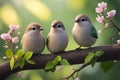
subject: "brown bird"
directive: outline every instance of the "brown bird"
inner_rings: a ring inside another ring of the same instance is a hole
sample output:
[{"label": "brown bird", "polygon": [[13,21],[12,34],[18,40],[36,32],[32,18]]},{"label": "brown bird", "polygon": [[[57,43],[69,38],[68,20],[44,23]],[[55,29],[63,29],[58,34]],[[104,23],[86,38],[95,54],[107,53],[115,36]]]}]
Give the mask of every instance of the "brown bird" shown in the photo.
[{"label": "brown bird", "polygon": [[47,47],[50,52],[55,53],[59,52],[64,51],[65,47],[66,48],[68,44],[68,36],[65,30],[65,28],[62,22],[57,20],[54,20],[51,25],[51,29],[49,33],[48,34],[46,43]]},{"label": "brown bird", "polygon": [[44,50],[45,46],[45,41],[43,36],[42,31],[43,30],[39,24],[35,23],[30,23],[26,29],[21,41],[22,47],[22,48],[24,51],[25,52],[32,51],[34,53],[40,53]]},{"label": "brown bird", "polygon": [[74,25],[72,30],[72,34],[75,41],[80,47],[80,48],[83,47],[89,47],[89,48],[94,44],[95,44],[96,41],[98,37],[97,32],[95,28],[88,17],[85,15],[81,14],[77,16],[76,16]]}]

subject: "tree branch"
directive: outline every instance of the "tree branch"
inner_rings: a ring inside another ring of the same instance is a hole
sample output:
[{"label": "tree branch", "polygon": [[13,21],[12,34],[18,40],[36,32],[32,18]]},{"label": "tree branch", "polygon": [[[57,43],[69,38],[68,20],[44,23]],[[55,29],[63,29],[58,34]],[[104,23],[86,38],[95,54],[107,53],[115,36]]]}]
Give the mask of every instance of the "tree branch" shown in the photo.
[{"label": "tree branch", "polygon": [[[7,61],[3,63],[0,64],[0,80],[4,80],[10,75],[19,71],[26,70],[31,70],[40,69],[44,69],[46,63],[53,58],[51,54],[46,54],[44,55],[40,55],[34,56],[31,58],[34,62],[35,61],[36,64],[32,65],[32,64],[25,63],[25,65],[22,69],[18,68],[13,69],[12,71],[10,70],[9,61]],[[101,50],[105,52],[101,57],[97,58],[97,62],[111,61],[114,60],[120,60],[120,45],[118,44],[114,45],[102,46],[95,47],[92,47],[92,51],[94,52],[98,51],[102,51]],[[88,53],[89,51],[90,53],[90,49],[85,49],[81,50],[72,50],[64,52],[57,54],[55,54],[55,56],[59,55],[63,58],[67,59],[71,65],[74,64],[80,64],[84,62],[84,59]]]}]

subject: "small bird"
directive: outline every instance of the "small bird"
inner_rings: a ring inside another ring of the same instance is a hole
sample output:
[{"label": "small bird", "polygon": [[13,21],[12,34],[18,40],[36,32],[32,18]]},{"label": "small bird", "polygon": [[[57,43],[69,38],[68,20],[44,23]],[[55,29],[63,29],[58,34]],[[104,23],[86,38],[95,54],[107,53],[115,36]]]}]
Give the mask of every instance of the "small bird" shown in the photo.
[{"label": "small bird", "polygon": [[65,30],[65,28],[62,22],[57,20],[54,20],[51,25],[51,29],[49,33],[48,34],[47,38],[46,43],[48,50],[52,53],[56,53],[64,51],[65,47],[66,48],[68,44],[68,36]]},{"label": "small bird", "polygon": [[91,48],[91,47],[96,41],[98,37],[96,29],[95,29],[90,20],[86,15],[81,14],[77,16],[76,16],[74,25],[72,30],[72,34],[74,39],[77,44],[79,44],[80,47],[79,48],[83,47],[87,47]]},{"label": "small bird", "polygon": [[35,23],[30,23],[26,29],[21,41],[22,46],[22,50],[23,48],[24,52],[27,52],[32,51],[32,52],[37,54],[42,52],[44,50],[45,46],[45,40],[43,36],[42,31],[43,30],[39,24]]}]

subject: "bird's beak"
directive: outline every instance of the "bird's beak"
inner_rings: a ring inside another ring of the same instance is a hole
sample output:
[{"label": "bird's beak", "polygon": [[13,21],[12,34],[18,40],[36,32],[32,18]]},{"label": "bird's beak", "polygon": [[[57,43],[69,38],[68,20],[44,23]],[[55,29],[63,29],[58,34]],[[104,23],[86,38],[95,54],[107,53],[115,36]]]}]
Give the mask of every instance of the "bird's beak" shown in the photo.
[{"label": "bird's beak", "polygon": [[54,28],[56,27],[56,24],[54,24],[50,25]]},{"label": "bird's beak", "polygon": [[40,30],[45,30],[42,28],[40,28]]},{"label": "bird's beak", "polygon": [[51,26],[54,28],[55,28],[55,25]]},{"label": "bird's beak", "polygon": [[75,19],[75,22],[79,22],[78,18],[76,21]]}]

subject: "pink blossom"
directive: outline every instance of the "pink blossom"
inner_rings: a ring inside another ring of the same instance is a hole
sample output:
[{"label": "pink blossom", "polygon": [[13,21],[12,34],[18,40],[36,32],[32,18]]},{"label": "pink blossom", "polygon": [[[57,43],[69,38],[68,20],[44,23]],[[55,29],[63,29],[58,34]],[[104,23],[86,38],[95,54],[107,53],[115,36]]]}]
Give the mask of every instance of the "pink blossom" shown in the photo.
[{"label": "pink blossom", "polygon": [[120,44],[120,40],[117,40],[117,43]]},{"label": "pink blossom", "polygon": [[103,2],[99,3],[98,2],[98,7],[104,10],[108,9],[107,8],[107,3]]},{"label": "pink blossom", "polygon": [[95,7],[96,13],[102,13],[103,11],[104,10],[98,7],[96,9]]},{"label": "pink blossom", "polygon": [[101,16],[97,15],[99,16],[95,19],[100,23],[103,23],[104,19],[104,16]]},{"label": "pink blossom", "polygon": [[78,78],[73,79],[76,80],[80,80],[80,78],[76,77]]},{"label": "pink blossom", "polygon": [[19,29],[19,25],[10,25],[9,27],[11,31],[15,31],[15,30]]},{"label": "pink blossom", "polygon": [[3,35],[2,33],[0,37],[4,40],[7,41],[11,39],[11,38],[10,34],[6,33],[3,33]]},{"label": "pink blossom", "polygon": [[15,37],[13,38],[12,39],[12,43],[17,43],[19,41],[18,38],[19,37]]},{"label": "pink blossom", "polygon": [[112,18],[114,15],[115,17],[116,11],[117,10],[112,10],[108,12],[107,13],[107,18]]}]

